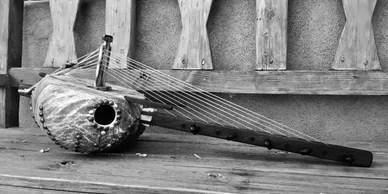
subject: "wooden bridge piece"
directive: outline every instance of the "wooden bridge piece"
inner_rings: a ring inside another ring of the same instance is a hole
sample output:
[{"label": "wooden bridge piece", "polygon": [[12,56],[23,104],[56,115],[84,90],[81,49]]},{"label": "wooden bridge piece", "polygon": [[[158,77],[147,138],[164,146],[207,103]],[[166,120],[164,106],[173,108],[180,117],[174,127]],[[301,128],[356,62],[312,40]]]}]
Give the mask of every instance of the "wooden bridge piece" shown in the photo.
[{"label": "wooden bridge piece", "polygon": [[178,52],[174,62],[173,69],[213,69],[212,61],[211,57],[210,46],[206,27],[207,21],[210,11],[213,0],[180,0],[178,1],[180,9],[182,24],[182,31],[180,39],[180,43],[178,48]]},{"label": "wooden bridge piece", "polygon": [[8,77],[8,70],[12,67],[21,67],[22,52],[23,16],[23,8],[24,4],[23,1],[17,0],[1,0],[0,3],[0,73],[3,80],[5,82],[3,86],[0,86],[0,127],[7,127],[18,126],[19,122],[19,96],[16,88],[11,88],[9,83],[7,83]]},{"label": "wooden bridge piece", "polygon": [[51,14],[53,25],[53,30],[51,39],[48,51],[44,65],[44,67],[60,67],[66,63],[70,62],[76,59],[75,43],[74,38],[74,31],[73,31],[77,13],[79,4],[79,0],[49,0]]},{"label": "wooden bridge piece", "polygon": [[[106,34],[113,36],[112,48],[112,52],[125,56],[132,58],[134,53],[135,33],[136,4],[136,0],[107,0],[106,7]],[[127,66],[125,61],[110,60],[110,68],[126,68]]]},{"label": "wooden bridge piece", "polygon": [[380,70],[381,68],[377,53],[371,20],[372,20],[373,13],[377,0],[343,0],[343,4],[347,21],[343,30],[332,67],[333,69],[342,70]]},{"label": "wooden bridge piece", "polygon": [[256,0],[256,5],[257,17],[256,24],[257,28],[256,37],[256,48],[257,70],[286,70],[287,44],[287,18],[288,0]]}]

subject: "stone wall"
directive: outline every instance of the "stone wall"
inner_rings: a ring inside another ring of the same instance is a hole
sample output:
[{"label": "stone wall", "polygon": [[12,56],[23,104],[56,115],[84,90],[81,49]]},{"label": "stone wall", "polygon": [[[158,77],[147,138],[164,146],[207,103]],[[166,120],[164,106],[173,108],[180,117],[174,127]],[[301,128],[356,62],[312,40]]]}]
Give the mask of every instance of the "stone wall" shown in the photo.
[{"label": "stone wall", "polygon": [[[312,135],[323,140],[365,140],[384,141],[388,140],[388,129],[387,125],[388,103],[385,96],[313,96],[291,95],[247,95],[219,94],[224,97],[271,118]],[[340,0],[289,0],[288,43],[287,69],[292,70],[328,70],[333,59],[341,32],[345,22],[344,12]],[[236,70],[253,71],[255,66],[255,0],[214,0],[208,23],[208,31],[215,70]],[[136,50],[135,59],[156,68],[163,69],[171,69],[178,45],[181,28],[179,8],[176,0],[154,0],[152,1],[137,1]],[[25,4],[23,55],[23,67],[42,67],[46,55],[52,29],[48,1],[32,1]],[[80,56],[97,49],[104,31],[104,18],[105,0],[82,0],[75,29],[77,55]],[[388,71],[388,7],[388,1],[378,0],[373,18],[373,25],[378,52],[383,71]],[[20,117],[20,126],[29,127],[34,125],[28,109],[28,100],[22,97]]]}]

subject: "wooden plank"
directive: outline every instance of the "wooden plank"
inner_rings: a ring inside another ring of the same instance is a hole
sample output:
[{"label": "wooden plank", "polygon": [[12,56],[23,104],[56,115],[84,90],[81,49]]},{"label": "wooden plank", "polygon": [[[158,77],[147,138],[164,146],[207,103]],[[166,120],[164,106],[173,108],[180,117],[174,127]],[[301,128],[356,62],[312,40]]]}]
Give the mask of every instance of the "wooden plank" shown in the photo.
[{"label": "wooden plank", "polygon": [[77,58],[76,55],[74,35],[74,26],[76,19],[77,11],[78,13],[79,0],[67,0],[63,1],[53,0],[49,0],[52,22],[53,26],[53,30],[51,38],[47,55],[45,60],[44,67],[61,67],[66,63],[71,62]]},{"label": "wooden plank", "polygon": [[[96,155],[84,155],[61,149],[45,136],[37,129],[3,129],[7,136],[0,136],[0,149],[2,168],[0,168],[0,179],[2,183],[0,189],[4,186],[18,188],[22,187],[45,191],[52,190],[56,191],[98,193],[236,193],[257,193],[261,192],[280,193],[375,193],[383,193],[388,191],[388,154],[386,150],[387,142],[342,142],[346,145],[351,144],[358,148],[370,149],[375,153],[375,164],[370,168],[364,168],[350,167],[309,157],[282,152],[272,151],[242,144],[189,134],[161,134],[145,133],[136,144],[115,153],[108,153]],[[51,152],[41,154],[38,150],[49,147]],[[74,161],[73,165],[59,165],[64,161]],[[135,153],[148,153],[147,157],[138,157]],[[202,159],[195,158],[194,154],[200,155]]]},{"label": "wooden plank", "polygon": [[210,11],[213,0],[179,0],[178,3],[180,8],[182,24],[182,31],[179,45],[176,57],[173,65],[173,69],[213,69],[210,47],[207,30],[206,26]]},{"label": "wooden plank", "polygon": [[343,6],[345,11],[346,21],[339,43],[336,53],[334,61],[332,64],[332,68],[338,70],[347,70],[351,69],[364,70],[381,70],[381,68],[377,52],[373,30],[372,21],[373,13],[377,0],[343,0]]},{"label": "wooden plank", "polygon": [[257,14],[256,25],[256,54],[257,70],[286,70],[287,46],[287,22],[288,4],[288,0],[256,0],[256,10]]},{"label": "wooden plank", "polygon": [[[136,0],[107,0],[106,7],[106,34],[111,35],[114,37],[112,44],[112,52],[125,56],[132,58],[134,54],[135,44],[135,32],[136,10]],[[110,68],[126,68],[127,66],[125,60],[119,62],[120,58],[116,60],[110,60]]]},{"label": "wooden plank", "polygon": [[[19,0],[4,0],[0,2],[0,74],[7,76],[9,68],[14,67],[21,67],[22,50],[23,18],[23,8],[24,2]],[[18,126],[19,122],[19,96],[16,88],[11,88],[8,84],[4,87],[0,87],[0,126],[5,127]],[[4,76],[2,76],[3,80],[4,82]]]},{"label": "wooden plank", "polygon": [[[159,70],[163,73],[184,81],[190,83],[195,86],[210,92],[225,93],[264,94],[293,94],[316,95],[388,95],[388,73],[376,71],[259,71],[253,72],[231,71],[195,71]],[[34,84],[42,78],[37,74],[40,72],[50,72],[54,71],[40,68],[12,68],[10,71],[10,82],[12,86],[16,87],[22,84]],[[72,72],[76,76],[80,76],[91,79],[94,79],[95,74],[94,70],[76,70]],[[131,75],[142,74],[130,70],[123,70],[122,73]],[[155,84],[155,79],[151,76],[147,79],[148,86]],[[108,83],[123,84],[120,82],[108,76]],[[171,85],[168,79],[164,80],[167,85]],[[144,71],[148,75],[153,75],[155,72],[148,73]],[[183,90],[189,91],[191,88],[183,88]],[[126,83],[131,85],[133,83],[127,80]],[[174,91],[173,86],[168,89]],[[154,90],[160,90],[157,86]]]}]

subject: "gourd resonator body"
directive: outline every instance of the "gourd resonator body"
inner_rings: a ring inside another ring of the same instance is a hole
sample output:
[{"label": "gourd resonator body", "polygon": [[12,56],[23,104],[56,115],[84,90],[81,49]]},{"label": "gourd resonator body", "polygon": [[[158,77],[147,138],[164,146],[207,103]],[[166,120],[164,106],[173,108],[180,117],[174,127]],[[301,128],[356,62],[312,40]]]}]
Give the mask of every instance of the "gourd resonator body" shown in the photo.
[{"label": "gourd resonator body", "polygon": [[33,117],[38,126],[57,144],[66,149],[71,149],[77,152],[84,152],[88,153],[108,150],[121,145],[125,142],[136,140],[143,132],[144,128],[140,123],[141,106],[134,103],[129,103],[124,99],[124,95],[135,98],[144,99],[143,95],[134,90],[118,86],[112,86],[113,89],[109,91],[100,91],[93,88],[93,80],[84,79],[66,75],[54,76],[48,75],[35,85],[34,85],[31,91],[31,108]]}]

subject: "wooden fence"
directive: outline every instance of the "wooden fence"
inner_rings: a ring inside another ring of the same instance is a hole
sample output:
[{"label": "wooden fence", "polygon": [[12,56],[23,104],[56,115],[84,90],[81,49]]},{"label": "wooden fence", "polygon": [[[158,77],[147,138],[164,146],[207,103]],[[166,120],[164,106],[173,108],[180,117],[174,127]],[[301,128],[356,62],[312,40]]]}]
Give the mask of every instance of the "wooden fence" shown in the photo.
[{"label": "wooden fence", "polygon": [[[382,71],[377,53],[371,20],[377,0],[342,0],[346,17],[346,21],[332,65],[332,71],[287,71],[287,22],[288,0],[256,0],[256,71],[249,72],[212,70],[213,65],[206,25],[213,0],[178,0],[181,15],[182,27],[180,42],[174,62],[171,66],[172,70],[163,70],[168,74],[211,92],[233,93],[270,94],[340,95],[388,95],[388,74]],[[16,126],[18,122],[19,99],[16,88],[21,84],[33,84],[40,80],[37,72],[51,72],[62,64],[76,59],[74,36],[74,26],[80,0],[49,1],[53,27],[53,31],[49,48],[43,67],[51,68],[21,68],[23,12],[23,0],[1,0],[0,5],[0,126],[7,127]],[[136,5],[136,0],[107,0],[106,9],[106,33],[114,36],[117,41],[113,42],[111,51],[132,57],[134,52]],[[85,70],[76,72],[90,78],[94,76],[94,71]]]}]

